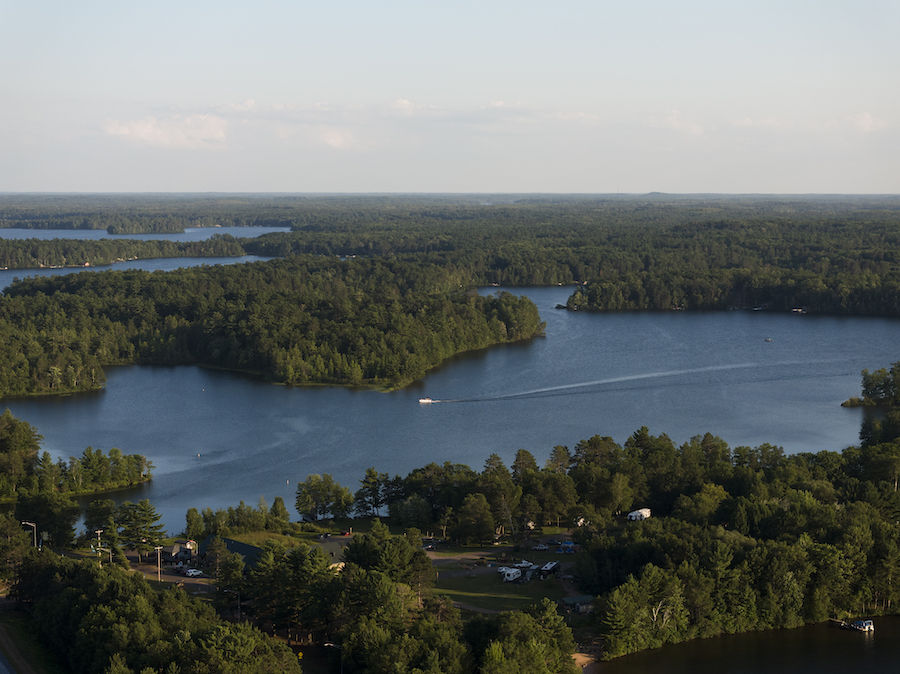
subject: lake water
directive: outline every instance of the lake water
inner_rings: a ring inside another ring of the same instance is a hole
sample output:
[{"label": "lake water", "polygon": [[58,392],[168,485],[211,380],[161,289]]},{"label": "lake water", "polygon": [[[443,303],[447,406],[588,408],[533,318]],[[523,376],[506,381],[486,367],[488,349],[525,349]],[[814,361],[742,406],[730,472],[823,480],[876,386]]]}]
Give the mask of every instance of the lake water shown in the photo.
[{"label": "lake water", "polygon": [[[246,376],[195,367],[111,367],[106,389],[92,394],[3,401],[15,415],[33,424],[44,437],[44,448],[59,458],[80,455],[86,446],[145,454],[156,466],[154,482],[125,497],[151,499],[171,532],[181,531],[188,507],[222,508],[282,496],[292,508],[297,483],[311,473],[328,473],[355,492],[367,467],[402,476],[430,462],[459,462],[480,470],[493,452],[510,464],[518,448],[528,449],[542,465],[556,444],[569,446],[598,433],[622,442],[644,424],[655,434],[667,433],[677,444],[709,431],[734,446],[772,442],[789,452],[837,450],[857,443],[862,411],[839,407],[842,400],[860,393],[860,370],[882,367],[896,361],[900,319],[815,317],[758,312],[593,314],[553,309],[571,292],[567,287],[519,289],[534,300],[547,324],[546,337],[456,357],[409,388],[389,393],[329,387],[291,387],[271,385]],[[427,406],[416,402],[425,395],[440,401]]]},{"label": "lake water", "polygon": [[875,618],[876,631],[870,634],[838,629],[827,624],[810,625],[790,630],[777,630],[726,636],[689,642],[631,655],[600,665],[601,674],[840,674],[849,672],[884,673],[897,671],[900,654],[900,616]]},{"label": "lake water", "polygon": [[88,268],[43,268],[0,270],[0,290],[6,289],[16,278],[23,279],[31,277],[42,277],[62,275],[77,273],[90,273],[108,270],[124,270],[137,269],[149,271],[171,271],[177,269],[205,265],[232,264],[273,259],[269,257],[247,255],[238,257],[194,257],[172,258],[156,258],[125,261],[111,265],[99,265]]}]

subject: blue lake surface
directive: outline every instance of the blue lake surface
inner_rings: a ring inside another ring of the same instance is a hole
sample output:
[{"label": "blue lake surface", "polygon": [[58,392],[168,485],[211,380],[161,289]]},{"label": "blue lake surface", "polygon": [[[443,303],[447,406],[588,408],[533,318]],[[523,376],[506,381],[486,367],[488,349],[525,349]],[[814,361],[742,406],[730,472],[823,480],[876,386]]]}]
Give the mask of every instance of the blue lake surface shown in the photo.
[{"label": "blue lake surface", "polygon": [[[44,447],[56,457],[79,456],[87,446],[146,455],[156,466],[154,481],[126,498],[150,497],[171,533],[182,530],[187,508],[222,508],[282,496],[292,508],[297,483],[312,473],[328,473],[355,492],[367,467],[402,476],[432,461],[464,463],[479,471],[493,452],[510,464],[518,448],[530,450],[542,466],[555,444],[569,446],[599,433],[622,443],[644,424],[655,434],[667,433],[678,445],[709,431],[732,446],[770,443],[783,446],[788,453],[839,450],[857,443],[862,410],[842,408],[839,403],[860,392],[860,371],[894,363],[900,328],[898,319],[825,317],[758,312],[594,314],[553,309],[570,294],[567,287],[517,289],[534,300],[547,324],[546,337],[455,357],[409,388],[389,393],[331,387],[292,387],[272,385],[247,376],[195,367],[111,367],[104,391],[80,395],[3,401],[15,415],[32,423],[44,437]],[[417,403],[425,395],[440,402],[427,406]]]}]

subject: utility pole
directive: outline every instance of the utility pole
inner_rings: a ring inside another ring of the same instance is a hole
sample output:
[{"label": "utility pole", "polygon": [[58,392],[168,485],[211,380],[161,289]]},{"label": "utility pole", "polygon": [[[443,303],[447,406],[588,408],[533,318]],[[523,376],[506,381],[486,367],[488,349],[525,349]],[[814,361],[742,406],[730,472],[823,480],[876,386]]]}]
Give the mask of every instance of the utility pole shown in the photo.
[{"label": "utility pole", "polygon": [[156,546],[155,549],[157,553],[158,569],[158,582],[161,582],[161,554],[162,546]]}]

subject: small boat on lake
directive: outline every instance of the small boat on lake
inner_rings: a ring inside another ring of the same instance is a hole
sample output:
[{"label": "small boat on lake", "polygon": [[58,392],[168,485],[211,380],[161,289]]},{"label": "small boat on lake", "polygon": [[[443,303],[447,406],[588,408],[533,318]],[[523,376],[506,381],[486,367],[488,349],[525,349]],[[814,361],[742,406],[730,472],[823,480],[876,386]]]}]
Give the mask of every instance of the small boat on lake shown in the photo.
[{"label": "small boat on lake", "polygon": [[421,404],[430,404],[434,402],[432,398],[428,397],[422,397],[424,398],[420,398],[418,402]]},{"label": "small boat on lake", "polygon": [[868,632],[874,632],[874,624],[872,620],[858,620],[850,622],[845,622],[841,625],[846,629],[849,629],[857,631]]}]

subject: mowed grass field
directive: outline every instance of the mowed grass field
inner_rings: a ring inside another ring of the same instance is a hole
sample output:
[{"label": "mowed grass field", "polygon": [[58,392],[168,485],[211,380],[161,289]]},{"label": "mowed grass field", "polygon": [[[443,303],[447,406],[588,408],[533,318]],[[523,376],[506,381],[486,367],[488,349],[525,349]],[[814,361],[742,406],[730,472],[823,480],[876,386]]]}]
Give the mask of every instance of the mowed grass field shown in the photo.
[{"label": "mowed grass field", "polygon": [[526,583],[504,582],[500,574],[496,572],[484,574],[441,578],[440,573],[434,589],[438,592],[447,595],[454,601],[483,609],[502,611],[520,610],[532,604],[539,603],[544,596],[556,602],[567,595],[560,580],[551,577],[543,581],[536,579]]}]

